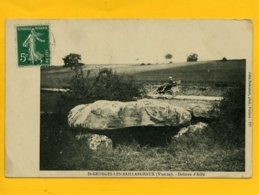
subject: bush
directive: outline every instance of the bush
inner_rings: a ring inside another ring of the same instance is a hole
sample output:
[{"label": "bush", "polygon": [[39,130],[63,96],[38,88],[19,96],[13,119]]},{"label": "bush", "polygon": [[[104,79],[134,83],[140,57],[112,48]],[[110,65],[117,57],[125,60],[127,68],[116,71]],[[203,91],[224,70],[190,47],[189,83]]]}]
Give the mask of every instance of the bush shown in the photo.
[{"label": "bush", "polygon": [[193,53],[187,56],[187,62],[194,62],[198,61],[198,54],[194,53]]},{"label": "bush", "polygon": [[108,150],[101,148],[96,151],[90,151],[84,139],[76,139],[77,132],[69,128],[64,119],[58,114],[41,114],[40,161],[40,170],[95,170],[138,171],[226,171],[244,171],[245,167],[245,151],[243,147],[235,147],[229,148],[223,147],[215,142],[215,129],[209,127],[201,132],[188,133],[178,138],[174,138],[165,145],[153,147],[146,145],[142,146],[136,142],[118,144],[114,146],[113,150]]},{"label": "bush", "polygon": [[88,147],[84,140],[76,140],[74,132],[70,130],[66,122],[65,118],[58,114],[41,114],[40,143],[40,170],[77,170],[84,166],[87,166],[88,161],[87,160],[91,152]]},{"label": "bush", "polygon": [[70,109],[77,105],[82,104],[91,103],[98,100],[107,100],[128,101],[132,100],[136,97],[138,97],[141,95],[140,86],[135,82],[131,76],[125,75],[119,75],[115,73],[110,69],[102,69],[95,78],[89,78],[89,73],[85,76],[79,72],[75,74],[71,81],[71,90],[67,93],[63,94],[59,103],[59,107],[60,111],[67,113]]},{"label": "bush", "polygon": [[221,113],[219,119],[212,124],[213,125],[214,133],[214,137],[219,143],[229,147],[244,146],[245,142],[245,86],[239,86],[237,87],[233,87],[226,91],[223,101],[217,107],[220,109]]},{"label": "bush", "polygon": [[224,57],[223,56],[222,61],[227,61],[227,59],[228,58]]}]

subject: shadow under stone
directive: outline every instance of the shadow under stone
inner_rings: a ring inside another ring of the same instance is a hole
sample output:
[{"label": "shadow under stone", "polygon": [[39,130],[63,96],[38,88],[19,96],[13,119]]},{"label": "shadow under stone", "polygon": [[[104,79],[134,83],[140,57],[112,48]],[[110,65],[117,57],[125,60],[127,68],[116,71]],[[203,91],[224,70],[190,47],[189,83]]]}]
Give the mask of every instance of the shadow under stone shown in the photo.
[{"label": "shadow under stone", "polygon": [[114,147],[118,144],[124,145],[122,144],[137,143],[143,146],[147,145],[152,146],[164,146],[168,143],[169,143],[172,136],[176,135],[180,128],[179,127],[163,126],[158,127],[150,126],[142,126],[138,127],[132,127],[120,129],[112,130],[83,130],[92,133],[98,134],[102,135],[105,135],[110,138],[112,139]]}]

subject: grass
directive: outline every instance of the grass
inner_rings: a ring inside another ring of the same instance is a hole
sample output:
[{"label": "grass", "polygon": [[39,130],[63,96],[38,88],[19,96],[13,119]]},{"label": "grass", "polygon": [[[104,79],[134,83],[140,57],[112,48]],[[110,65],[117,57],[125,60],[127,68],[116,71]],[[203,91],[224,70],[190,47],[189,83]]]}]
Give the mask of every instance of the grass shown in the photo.
[{"label": "grass", "polygon": [[[185,83],[178,85],[179,89],[179,91],[178,95],[200,96],[213,96],[222,97],[226,91],[234,87],[234,86],[227,83],[217,84],[208,84],[202,83],[204,84],[196,83],[183,84]],[[147,93],[151,93],[155,91],[161,84],[149,84],[144,86],[144,91]],[[224,86],[224,87],[222,86],[223,84]]]},{"label": "grass", "polygon": [[186,83],[198,83],[205,84],[209,83],[236,82],[240,82],[245,83],[245,64],[246,64],[245,60],[231,60],[229,61],[212,61],[205,63],[197,63],[199,62],[193,64],[189,62],[184,65],[180,66],[170,66],[166,69],[161,69],[155,70],[136,73],[135,76],[136,80],[143,82],[144,81],[155,82],[162,81],[162,82],[167,81],[169,76],[173,76],[177,80],[181,80]]},{"label": "grass", "polygon": [[[158,84],[172,74],[178,79],[184,80],[181,89],[183,95],[201,95],[222,96],[226,94],[224,100],[221,105],[223,111],[218,121],[208,121],[210,127],[204,133],[196,134],[189,134],[178,139],[171,139],[175,130],[168,127],[149,128],[145,127],[127,129],[127,136],[125,131],[121,131],[121,135],[111,133],[106,135],[113,137],[114,145],[114,149],[108,150],[103,148],[94,152],[88,149],[84,139],[78,140],[75,138],[76,134],[75,130],[69,128],[67,124],[67,113],[61,113],[63,107],[68,106],[66,101],[62,106],[61,93],[41,92],[41,111],[51,111],[55,113],[51,114],[41,114],[40,143],[40,170],[106,170],[145,171],[145,170],[156,171],[244,171],[245,165],[245,154],[244,143],[245,139],[244,94],[245,90],[241,87],[240,83],[244,83],[245,75],[245,60],[234,60],[226,62],[217,61],[213,61],[206,63],[186,63],[176,67],[164,68],[160,70],[152,70],[136,73],[135,76],[140,82],[145,82],[150,83],[154,81]],[[42,86],[46,84],[51,87],[64,86],[67,82],[63,79],[70,79],[66,73],[62,73],[63,69],[50,73],[42,72]],[[96,95],[104,94],[109,96],[111,92],[106,92],[104,87],[101,92],[97,92]],[[124,142],[121,138],[128,136],[135,138]],[[233,87],[233,83],[240,87],[236,89]],[[81,99],[86,102],[86,97]],[[104,100],[106,96],[100,97]],[[73,103],[79,103],[77,100]]]},{"label": "grass", "polygon": [[[101,68],[110,67],[119,74],[125,74],[133,75],[138,82],[149,82],[147,83],[154,82],[158,83],[167,81],[168,77],[173,75],[175,79],[185,82],[207,83],[226,82],[245,82],[245,68],[246,60],[229,60],[227,61],[219,61],[197,62],[189,62],[170,64],[155,64],[147,66],[133,65],[106,65],[96,67],[92,65],[87,65],[84,68],[84,73],[88,72],[91,77],[96,76]],[[56,68],[54,67],[49,70],[47,69],[41,69],[41,87],[58,88],[69,87],[69,83],[74,73],[73,71],[68,68]]]},{"label": "grass", "polygon": [[[41,115],[41,148],[40,153],[41,157],[40,166],[41,170],[106,170],[129,171],[244,171],[245,157],[245,152],[243,147],[224,147],[213,142],[209,132],[205,132],[202,134],[190,134],[177,139],[173,138],[169,143],[164,146],[158,146],[152,147],[147,145],[143,146],[135,142],[128,144],[117,144],[111,151],[103,148],[94,152],[89,150],[84,140],[76,140],[74,132],[67,127],[64,119],[59,115]],[[207,131],[211,131],[209,128]]]},{"label": "grass", "polygon": [[227,88],[217,87],[212,87],[194,86],[183,86],[179,88],[180,92],[179,95],[186,95],[203,96],[211,96],[222,97],[226,89]]},{"label": "grass", "polygon": [[110,170],[133,171],[244,171],[244,149],[224,149],[215,147],[209,148],[186,147],[180,148],[174,148],[173,144],[166,147],[140,147],[136,143],[131,145],[119,145],[114,150],[106,151],[99,150],[91,156],[91,162],[86,169],[91,170]]}]

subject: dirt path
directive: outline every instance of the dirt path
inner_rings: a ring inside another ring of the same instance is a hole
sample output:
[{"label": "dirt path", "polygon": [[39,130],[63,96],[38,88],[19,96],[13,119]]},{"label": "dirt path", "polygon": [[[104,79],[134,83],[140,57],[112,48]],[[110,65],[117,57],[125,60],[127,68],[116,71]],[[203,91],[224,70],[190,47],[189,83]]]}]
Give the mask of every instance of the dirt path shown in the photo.
[{"label": "dirt path", "polygon": [[56,88],[41,88],[41,91],[45,91],[54,92],[68,92],[69,90],[70,89]]},{"label": "dirt path", "polygon": [[191,96],[183,95],[179,95],[175,97],[172,99],[187,100],[195,100],[210,101],[219,101],[223,100],[223,97],[219,97],[207,96]]},{"label": "dirt path", "polygon": [[[197,96],[189,95],[191,96],[185,95],[178,95],[174,97],[173,97],[170,95],[154,95],[149,98],[158,99],[169,99],[186,100],[192,100],[209,101],[220,101],[224,98],[222,97],[210,96]],[[69,89],[55,88],[41,88],[42,91],[57,92],[65,92],[69,91]]]},{"label": "dirt path", "polygon": [[162,94],[150,94],[149,93],[148,98],[153,99],[159,99],[176,100],[183,100],[200,101],[219,101],[223,100],[223,97],[211,96],[201,96],[185,95],[178,95],[174,97],[172,95],[166,94],[160,95]]}]

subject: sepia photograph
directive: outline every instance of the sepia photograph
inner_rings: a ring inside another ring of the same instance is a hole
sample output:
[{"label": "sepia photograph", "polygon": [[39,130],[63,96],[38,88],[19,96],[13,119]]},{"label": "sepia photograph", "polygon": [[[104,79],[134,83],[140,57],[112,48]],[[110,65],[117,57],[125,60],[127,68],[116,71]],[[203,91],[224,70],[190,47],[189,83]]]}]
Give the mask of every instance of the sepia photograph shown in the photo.
[{"label": "sepia photograph", "polygon": [[55,55],[50,66],[41,66],[40,95],[40,170],[78,170],[101,171],[165,171],[172,172],[176,171],[223,172],[245,172],[246,138],[246,74],[247,58],[250,54],[246,47],[251,32],[247,21],[214,20],[115,20],[101,21],[95,20],[88,24],[75,23],[71,25],[63,24],[56,28],[54,48]]},{"label": "sepia photograph", "polygon": [[252,22],[248,20],[208,20],[140,19],[109,19],[67,20],[11,20],[7,22],[6,35],[6,64],[6,152],[5,169],[7,177],[180,177],[193,177],[246,178],[251,177],[252,169],[252,91]]}]

